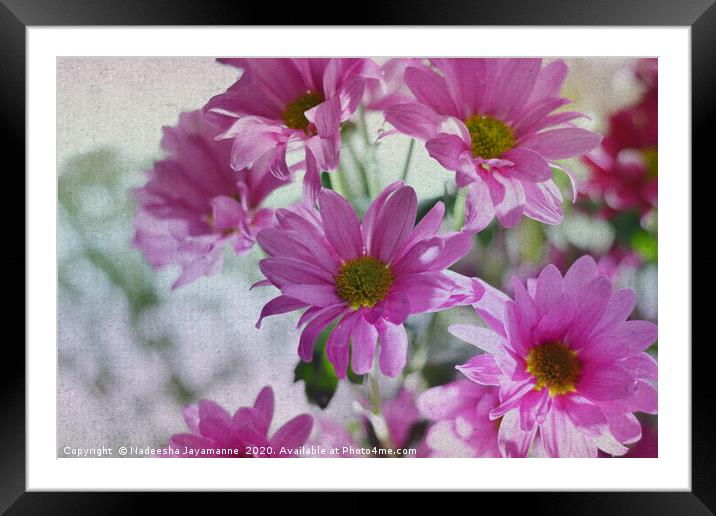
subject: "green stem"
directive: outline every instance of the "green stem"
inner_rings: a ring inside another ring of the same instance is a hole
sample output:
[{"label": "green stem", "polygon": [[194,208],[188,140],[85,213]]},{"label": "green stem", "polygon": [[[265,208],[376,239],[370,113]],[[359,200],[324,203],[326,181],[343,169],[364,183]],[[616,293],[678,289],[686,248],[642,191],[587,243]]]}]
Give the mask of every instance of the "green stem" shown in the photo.
[{"label": "green stem", "polygon": [[367,121],[365,114],[365,109],[361,106],[359,109],[359,117],[361,122],[362,132],[366,146],[370,146],[371,144],[369,136]]},{"label": "green stem", "polygon": [[347,147],[352,158],[356,164],[360,175],[362,184],[366,197],[371,198],[371,190],[367,172],[364,165],[358,157],[356,152],[353,146],[349,140],[347,143]]},{"label": "green stem", "polygon": [[412,155],[415,143],[415,139],[411,139],[408,150],[403,170],[402,177],[402,181],[406,181],[412,157]]},{"label": "green stem", "polygon": [[372,371],[374,372],[369,373],[370,391],[370,398],[371,408],[372,412],[376,415],[382,415],[382,403],[378,384],[377,371]]}]

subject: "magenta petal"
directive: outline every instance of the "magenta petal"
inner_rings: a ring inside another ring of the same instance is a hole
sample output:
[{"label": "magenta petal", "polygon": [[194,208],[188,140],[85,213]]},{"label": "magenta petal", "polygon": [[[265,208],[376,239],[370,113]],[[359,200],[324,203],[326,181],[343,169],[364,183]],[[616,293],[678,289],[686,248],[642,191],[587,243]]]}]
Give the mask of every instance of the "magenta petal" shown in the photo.
[{"label": "magenta petal", "polygon": [[508,296],[481,280],[477,280],[480,285],[484,288],[484,293],[480,300],[476,302],[473,306],[478,314],[490,328],[501,336],[506,337],[506,333],[503,322],[505,314],[506,304],[509,300]]},{"label": "magenta petal", "polygon": [[652,414],[656,414],[658,410],[658,393],[656,387],[645,381],[638,380],[636,386],[636,391],[631,399],[628,400],[629,408],[632,410]]},{"label": "magenta petal", "polygon": [[586,341],[588,337],[603,315],[608,303],[612,289],[610,280],[603,276],[599,276],[590,282],[581,290],[571,295],[579,309],[567,333],[567,338],[570,343],[580,344]]},{"label": "magenta petal", "polygon": [[290,177],[290,171],[286,159],[287,143],[285,142],[276,146],[274,154],[269,169],[272,174],[278,179],[284,181],[288,180]]},{"label": "magenta petal", "polygon": [[372,242],[375,225],[381,214],[387,200],[390,195],[398,189],[404,186],[404,181],[395,181],[386,187],[373,201],[366,212],[363,218],[362,230],[364,237],[365,244],[367,245],[369,254],[371,253],[370,243]]},{"label": "magenta petal", "polygon": [[307,306],[306,303],[291,298],[284,295],[281,295],[267,302],[262,309],[260,316],[256,324],[256,328],[260,328],[263,318],[270,316],[290,312]]},{"label": "magenta petal", "polygon": [[366,85],[366,80],[362,77],[354,76],[345,83],[341,89],[340,95],[341,115],[341,122],[347,121],[356,110],[363,96]]},{"label": "magenta petal", "polygon": [[200,419],[206,419],[211,418],[219,420],[227,424],[230,421],[231,417],[227,411],[214,401],[202,399],[198,404]]},{"label": "magenta petal", "polygon": [[504,353],[504,346],[505,342],[503,337],[489,329],[471,325],[456,324],[448,326],[448,331],[457,338],[474,345],[488,353],[496,354],[500,354]]},{"label": "magenta petal", "polygon": [[406,249],[407,249],[418,241],[432,237],[436,235],[443,221],[445,210],[445,206],[442,201],[438,201],[428,212],[415,226],[406,245]]},{"label": "magenta petal", "polygon": [[511,118],[514,113],[524,107],[531,93],[540,72],[542,60],[538,58],[518,58],[514,59],[510,59],[503,73],[502,77],[508,77],[508,81],[501,81],[501,104],[506,107],[501,108],[505,117]]},{"label": "magenta petal", "polygon": [[268,432],[268,427],[273,417],[275,403],[273,390],[270,386],[266,386],[261,390],[254,403],[254,408],[262,417],[266,424],[266,428],[258,429],[264,433]]},{"label": "magenta petal", "polygon": [[601,411],[598,406],[582,397],[573,395],[571,396],[560,396],[555,401],[555,407],[565,413],[571,419],[575,426],[593,430],[597,427],[606,425],[607,421],[604,415]]},{"label": "magenta petal", "polygon": [[513,410],[504,415],[501,421],[498,433],[498,444],[503,456],[509,458],[517,458],[526,457],[536,434],[537,425],[530,431],[526,432],[520,429],[520,420],[518,410]]},{"label": "magenta petal", "polygon": [[555,225],[562,223],[564,215],[562,208],[563,198],[559,189],[551,179],[541,183],[533,183],[527,182],[523,183],[523,187],[525,194],[525,215],[533,219],[546,224]]},{"label": "magenta petal", "polygon": [[620,361],[620,364],[633,374],[635,378],[657,381],[658,377],[658,366],[656,361],[653,357],[646,353],[639,353],[639,354],[631,356]]},{"label": "magenta petal", "polygon": [[371,371],[378,337],[378,332],[374,326],[366,321],[360,314],[356,319],[351,336],[352,345],[351,360],[352,370],[359,375],[365,374]]},{"label": "magenta petal", "polygon": [[370,246],[371,254],[385,263],[390,263],[402,248],[411,232],[414,226],[417,209],[417,197],[415,191],[409,187],[402,187],[389,197],[375,225]]},{"label": "magenta petal", "polygon": [[318,199],[321,217],[326,237],[339,255],[345,260],[350,260],[362,254],[363,242],[358,219],[349,202],[334,191],[323,189],[319,194]]},{"label": "magenta petal", "polygon": [[335,97],[326,101],[312,109],[306,112],[305,117],[315,124],[320,138],[328,138],[338,133],[340,125],[341,111],[341,103],[339,97]]},{"label": "magenta petal", "polygon": [[520,427],[522,431],[527,432],[534,430],[536,425],[540,424],[545,420],[546,416],[552,405],[552,400],[547,388],[540,391],[531,391],[522,397],[519,407],[520,421]]},{"label": "magenta petal", "polygon": [[393,324],[402,324],[411,312],[411,300],[405,293],[401,292],[391,293],[383,302],[381,309],[382,315],[384,318]]},{"label": "magenta petal", "polygon": [[182,411],[182,415],[184,420],[191,432],[195,434],[199,434],[199,421],[200,423],[199,409],[198,405],[194,404],[186,406]]},{"label": "magenta petal", "polygon": [[286,257],[273,257],[264,259],[259,262],[259,267],[262,273],[275,285],[279,288],[292,284],[315,284],[313,285],[327,284],[332,285],[334,281],[334,277],[324,270],[307,262],[292,258]]},{"label": "magenta petal", "polygon": [[349,341],[353,327],[357,320],[359,314],[350,313],[344,316],[328,337],[326,344],[326,354],[330,362],[333,364],[336,375],[340,379],[344,379],[346,376],[350,352]]},{"label": "magenta petal", "polygon": [[316,159],[312,151],[306,146],[305,155],[305,165],[306,171],[304,177],[304,182],[303,186],[304,190],[304,202],[311,206],[315,203],[321,188],[320,173]]},{"label": "magenta petal", "polygon": [[423,272],[429,270],[432,264],[438,257],[443,247],[443,240],[439,237],[435,237],[430,239],[421,241],[414,245],[393,264],[392,268],[393,274],[397,276],[419,272]]},{"label": "magenta petal", "polygon": [[442,238],[443,242],[443,246],[439,254],[431,265],[431,270],[441,270],[446,269],[468,254],[472,247],[472,235],[466,232],[458,232],[445,234]]},{"label": "magenta petal", "polygon": [[553,302],[547,313],[540,320],[535,330],[536,339],[542,342],[559,341],[563,339],[567,330],[575,317],[576,311],[574,300],[568,294],[562,294],[557,300]]},{"label": "magenta petal", "polygon": [[495,209],[491,198],[489,189],[485,183],[481,181],[477,181],[468,185],[468,190],[465,202],[465,220],[463,230],[470,233],[477,233],[486,227],[491,222],[495,215]]},{"label": "magenta petal", "polygon": [[442,272],[424,272],[404,275],[395,280],[392,287],[395,292],[399,292],[406,297],[409,303],[410,313],[420,313],[438,310],[446,307],[453,300],[452,296],[455,286],[455,282],[451,280],[447,274]]},{"label": "magenta petal", "polygon": [[537,285],[535,295],[535,300],[538,308],[543,315],[550,311],[553,304],[559,299],[562,294],[562,277],[558,269],[553,265],[549,263],[541,272],[537,279]]},{"label": "magenta petal", "polygon": [[275,227],[270,227],[261,231],[257,237],[257,241],[261,247],[269,256],[274,257],[284,256],[298,259],[318,266],[326,271],[329,275],[333,276],[337,273],[338,267],[337,260],[332,257],[330,253],[326,251],[326,246],[316,241],[315,236],[307,235],[305,231],[291,230]]},{"label": "magenta petal", "polygon": [[512,282],[515,302],[519,309],[522,323],[527,330],[531,329],[537,322],[539,318],[539,312],[535,302],[528,293],[520,279],[514,276]]},{"label": "magenta petal", "polygon": [[577,392],[590,399],[597,401],[606,401],[622,399],[629,397],[635,392],[636,384],[635,378],[624,368],[611,364],[592,364],[581,372],[581,376],[577,385]]},{"label": "magenta petal", "polygon": [[524,211],[525,197],[524,189],[520,181],[495,175],[496,181],[504,187],[504,195],[499,203],[496,204],[495,209],[496,215],[501,224],[507,228],[514,227],[522,216]]},{"label": "magenta petal", "polygon": [[597,276],[599,272],[596,262],[591,256],[585,255],[574,262],[565,275],[563,285],[566,292],[572,295],[577,294],[590,282]]},{"label": "magenta petal", "polygon": [[402,370],[407,362],[407,357],[408,343],[407,334],[402,324],[396,325],[383,321],[378,328],[380,343],[379,368],[386,376],[393,377],[397,376]]},{"label": "magenta petal", "polygon": [[597,335],[604,331],[607,331],[618,324],[624,322],[632,312],[636,303],[636,295],[634,291],[628,288],[618,289],[613,291],[609,300],[606,308],[599,322],[592,331],[592,335]]},{"label": "magenta petal", "polygon": [[408,67],[405,71],[405,81],[408,86],[418,101],[429,106],[439,114],[460,117],[460,113],[456,107],[454,101],[450,95],[448,86],[444,78],[437,74],[431,71],[416,67]]},{"label": "magenta petal", "polygon": [[273,126],[256,117],[246,117],[237,121],[232,127],[229,132],[231,137],[240,136],[234,139],[231,151],[231,166],[234,170],[239,171],[251,166],[262,156],[266,153],[275,149],[278,143],[285,138],[280,133],[280,127]]},{"label": "magenta petal", "polygon": [[550,167],[543,157],[533,150],[517,147],[503,154],[502,158],[512,161],[514,165],[507,174],[520,180],[536,183],[546,181],[552,178],[552,172]]},{"label": "magenta petal", "polygon": [[208,400],[200,400],[198,404],[200,420],[199,425],[199,429],[202,435],[216,441],[223,441],[231,437],[231,416],[221,407],[215,402]]},{"label": "magenta petal", "polygon": [[530,101],[534,101],[546,97],[555,97],[559,96],[562,85],[567,75],[568,68],[565,62],[560,59],[552,62],[545,66],[541,71],[535,83],[530,96]]},{"label": "magenta petal", "polygon": [[638,441],[642,435],[641,425],[636,417],[631,413],[622,413],[618,414],[615,414],[609,417],[609,429],[616,439],[623,443],[630,443]]},{"label": "magenta petal", "polygon": [[492,409],[489,414],[490,419],[494,420],[504,415],[520,404],[523,397],[534,390],[534,383],[532,377],[520,383],[515,383],[502,387],[500,393],[500,405]]},{"label": "magenta petal", "polygon": [[302,333],[299,342],[298,352],[301,359],[305,362],[311,362],[313,355],[313,348],[317,337],[323,330],[345,310],[344,306],[330,307],[325,308],[320,312],[307,324]]},{"label": "magenta petal", "polygon": [[312,306],[325,307],[340,304],[342,301],[336,292],[335,285],[313,285],[304,284],[300,285],[288,285],[281,290],[286,296]]},{"label": "magenta petal", "polygon": [[631,351],[636,353],[643,351],[652,345],[658,339],[658,328],[656,324],[648,321],[632,320],[634,321],[626,321],[620,324],[607,333],[619,339],[623,339],[628,345]]},{"label": "magenta petal", "polygon": [[271,439],[271,445],[276,451],[280,453],[282,447],[287,449],[290,454],[291,450],[298,448],[305,444],[309,437],[313,426],[313,419],[309,414],[304,414],[296,417],[285,423],[282,427],[278,429]]},{"label": "magenta petal", "polygon": [[518,140],[525,135],[545,127],[546,118],[549,113],[562,106],[569,103],[568,99],[549,97],[532,103],[521,113],[518,121],[513,126],[513,131]]},{"label": "magenta petal", "polygon": [[558,410],[550,410],[544,422],[540,427],[540,433],[542,445],[545,452],[548,457],[596,457],[597,448],[589,443],[587,436],[583,435],[571,422],[567,416]]},{"label": "magenta petal", "polygon": [[265,434],[261,433],[251,424],[246,424],[241,426],[235,430],[235,437],[241,444],[241,446],[260,447],[265,447],[270,446],[270,442]]},{"label": "magenta petal", "polygon": [[562,128],[545,131],[531,136],[524,141],[522,145],[538,153],[543,157],[548,160],[569,158],[579,156],[588,152],[595,148],[601,141],[601,136],[589,131],[578,128]]},{"label": "magenta petal", "polygon": [[507,333],[507,341],[510,347],[516,351],[519,355],[524,356],[532,343],[532,328],[527,325],[523,318],[520,310],[514,302],[508,302],[506,308],[505,317],[505,326]]},{"label": "magenta petal", "polygon": [[181,433],[172,435],[169,441],[170,446],[176,447],[183,451],[186,448],[195,450],[202,449],[212,449],[216,447],[216,443],[212,440],[208,438],[185,433]]},{"label": "magenta petal", "polygon": [[458,370],[471,380],[482,385],[492,385],[499,386],[505,378],[504,374],[498,366],[493,356],[488,353],[483,353],[475,356],[463,365],[455,366]]},{"label": "magenta petal", "polygon": [[442,117],[426,106],[416,103],[406,103],[390,106],[384,111],[386,121],[395,127],[399,132],[424,140],[428,140],[437,134]]},{"label": "magenta petal", "polygon": [[223,195],[212,198],[210,203],[212,208],[212,214],[214,222],[214,226],[216,230],[221,232],[238,228],[245,219],[246,214],[241,204],[233,198]]},{"label": "magenta petal", "polygon": [[470,150],[470,146],[459,137],[455,135],[440,133],[435,137],[427,141],[425,146],[430,156],[440,163],[444,167],[449,170],[457,170],[461,154],[466,151]]}]

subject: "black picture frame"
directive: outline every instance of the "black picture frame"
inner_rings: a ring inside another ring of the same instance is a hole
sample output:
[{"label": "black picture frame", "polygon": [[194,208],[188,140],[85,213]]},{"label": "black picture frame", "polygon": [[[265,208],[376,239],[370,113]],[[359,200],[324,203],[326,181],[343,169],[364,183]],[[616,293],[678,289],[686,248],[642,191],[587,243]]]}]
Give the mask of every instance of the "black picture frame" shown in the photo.
[{"label": "black picture frame", "polygon": [[[707,125],[715,119],[716,93],[716,7],[713,0],[492,0],[488,2],[467,0],[364,2],[354,8],[352,13],[335,5],[314,0],[309,3],[283,4],[279,7],[240,0],[229,2],[202,2],[188,0],[0,0],[0,121],[6,178],[11,174],[24,191],[24,178],[19,171],[25,167],[25,47],[27,26],[138,25],[234,25],[335,24],[335,20],[320,19],[319,13],[334,14],[346,25],[528,25],[691,26],[692,104],[692,161],[694,170],[713,171],[713,164],[706,164],[708,148],[712,146]],[[713,408],[714,390],[707,353],[713,339],[706,339],[692,347],[692,488],[690,492],[586,493],[532,493],[510,494],[511,503],[525,504],[533,514],[713,514],[716,510],[714,431],[716,424]],[[110,493],[55,493],[25,492],[25,355],[18,339],[6,339],[0,396],[0,512],[13,515],[42,514],[131,514],[147,506],[148,494]],[[24,268],[25,250],[13,238],[16,251],[5,258],[12,270]],[[188,510],[186,495],[176,493],[162,501],[168,511],[174,503]],[[25,236],[16,223],[18,238],[24,240]],[[25,305],[13,300],[10,304],[18,308]],[[11,167],[7,157],[15,158]],[[505,496],[485,493],[480,496]],[[686,177],[691,171],[679,171]],[[685,351],[691,343],[683,342]]]}]

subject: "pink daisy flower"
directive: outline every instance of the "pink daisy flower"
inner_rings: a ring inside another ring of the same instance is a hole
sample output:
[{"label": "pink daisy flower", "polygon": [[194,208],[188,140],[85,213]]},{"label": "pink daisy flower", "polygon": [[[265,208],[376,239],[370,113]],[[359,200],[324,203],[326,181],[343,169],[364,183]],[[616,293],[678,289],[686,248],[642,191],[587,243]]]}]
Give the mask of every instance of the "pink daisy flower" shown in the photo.
[{"label": "pink daisy flower", "polygon": [[231,146],[228,142],[215,140],[216,130],[206,122],[199,111],[180,114],[178,127],[164,127],[161,145],[168,155],[165,159],[158,161],[148,173],[148,181],[144,186],[133,190],[138,209],[134,219],[135,232],[133,245],[143,252],[148,262],[156,269],[178,264],[182,272],[171,288],[176,288],[194,281],[201,276],[210,276],[221,268],[225,246],[230,246],[239,255],[251,250],[257,232],[270,224],[273,212],[260,206],[268,194],[284,183],[268,172],[268,162],[257,162],[251,171],[234,172],[229,165]]},{"label": "pink daisy flower", "polygon": [[[296,456],[289,450],[295,450],[305,444],[309,437],[313,426],[313,418],[307,414],[300,415],[292,419],[276,430],[270,438],[268,434],[274,411],[274,394],[270,386],[262,388],[252,407],[241,407],[232,415],[216,403],[209,400],[202,400],[197,404],[187,406],[183,411],[183,416],[190,432],[175,434],[170,438],[169,448],[179,451],[181,456],[198,457],[253,457],[246,453],[246,447],[270,447],[270,452],[256,457],[269,457]],[[206,454],[203,450],[213,450],[214,453]]]},{"label": "pink daisy flower", "polygon": [[658,458],[658,429],[655,425],[645,424],[643,426],[642,438],[637,443],[631,446],[629,451],[623,456],[627,458]]},{"label": "pink daisy flower", "polygon": [[598,448],[612,455],[622,455],[628,451],[624,445],[637,441],[641,436],[641,427],[633,412],[657,413],[657,363],[645,350],[657,339],[657,326],[650,321],[626,320],[635,306],[635,293],[629,289],[613,289],[610,280],[599,272],[595,261],[588,255],[575,262],[563,278],[554,266],[548,265],[536,279],[527,280],[527,289],[517,278],[514,282],[515,300],[511,299],[495,290],[489,291],[475,307],[489,328],[461,325],[450,326],[451,333],[485,351],[457,369],[479,384],[499,386],[500,405],[490,411],[489,418],[500,421],[498,442],[503,455],[510,457],[525,457],[534,442],[537,453],[552,457],[596,457]]},{"label": "pink daisy flower", "polygon": [[340,453],[332,456],[345,457],[370,457],[371,455],[356,455],[350,453],[350,448],[372,448],[376,446],[390,448],[394,450],[413,448],[417,451],[413,454],[399,455],[408,458],[421,458],[431,456],[431,451],[424,441],[416,431],[423,421],[417,407],[415,397],[409,389],[401,387],[396,396],[383,402],[381,410],[385,422],[386,438],[379,442],[383,436],[377,436],[369,407],[370,403],[368,399],[362,399],[358,402],[364,407],[364,413],[352,423],[358,427],[357,435],[352,435],[343,425],[331,420],[323,419],[318,420],[318,433],[316,444],[324,448],[338,448]]},{"label": "pink daisy flower", "polygon": [[394,58],[388,60],[380,66],[379,75],[379,80],[373,80],[368,83],[363,101],[367,110],[384,110],[393,104],[397,104],[414,101],[414,97],[405,83],[404,76],[406,68],[413,66],[424,66],[421,59],[405,58]]},{"label": "pink daisy flower", "polygon": [[331,171],[338,168],[341,124],[352,116],[362,99],[367,79],[378,80],[379,69],[376,63],[369,59],[312,58],[308,59],[231,59],[219,60],[244,70],[241,78],[224,93],[212,98],[204,108],[205,113],[226,130],[219,137],[233,140],[231,163],[235,170],[241,170],[260,160],[268,160],[271,172],[280,179],[288,179],[291,170],[287,161],[287,152],[294,150],[304,151],[305,159],[297,168],[306,168],[304,184],[307,197],[314,199],[320,186],[319,171]]},{"label": "pink daisy flower", "polygon": [[645,89],[640,101],[611,115],[609,121],[609,132],[599,148],[589,155],[584,157],[584,161],[590,166],[591,176],[583,188],[591,197],[607,203],[603,215],[612,216],[622,211],[633,209],[643,215],[656,208],[658,195],[658,73],[656,59],[645,59],[639,61],[634,73]]},{"label": "pink daisy flower", "polygon": [[431,67],[406,67],[404,79],[414,96],[414,101],[389,106],[385,112],[385,119],[400,132],[425,141],[427,152],[445,168],[456,172],[457,186],[468,187],[465,230],[479,231],[496,216],[504,227],[513,227],[523,215],[548,224],[559,224],[563,218],[561,193],[552,179],[551,166],[564,169],[553,161],[581,155],[599,145],[600,137],[592,132],[565,124],[582,115],[575,112],[552,112],[568,103],[568,99],[560,98],[560,90],[567,72],[567,65],[561,60],[542,67],[541,59],[431,59]]},{"label": "pink daisy flower", "polygon": [[490,411],[499,405],[499,391],[496,387],[482,385],[466,380],[460,380],[428,389],[418,399],[418,406],[423,416],[434,422],[429,429],[426,438],[426,444],[434,451],[431,456],[440,457],[501,457],[498,445],[498,433],[499,421],[494,421],[489,418]]},{"label": "pink daisy flower", "polygon": [[334,321],[339,321],[327,340],[327,354],[340,378],[345,377],[350,356],[353,371],[361,375],[371,370],[377,341],[381,343],[379,361],[380,371],[389,376],[396,376],[406,364],[408,339],[403,323],[410,314],[437,311],[460,304],[470,304],[480,297],[483,288],[476,281],[445,270],[469,251],[472,237],[461,232],[437,235],[446,208],[439,202],[416,226],[417,198],[414,190],[399,181],[390,185],[373,201],[361,223],[348,201],[334,191],[323,189],[318,196],[319,210],[302,205],[276,211],[277,226],[262,231],[256,240],[269,257],[260,262],[260,268],[267,280],[262,284],[272,284],[282,293],[265,305],[257,325],[267,316],[307,308],[299,322],[299,326],[305,325],[297,351],[304,361],[310,361],[316,337]]}]

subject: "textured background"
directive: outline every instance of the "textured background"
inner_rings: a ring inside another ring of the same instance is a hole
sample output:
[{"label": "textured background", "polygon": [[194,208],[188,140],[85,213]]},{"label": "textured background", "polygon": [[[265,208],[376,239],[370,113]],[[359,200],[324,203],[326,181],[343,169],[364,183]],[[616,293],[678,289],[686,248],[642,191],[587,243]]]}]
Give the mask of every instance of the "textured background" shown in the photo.
[{"label": "textured background", "polygon": [[[299,332],[295,328],[296,314],[268,319],[259,332],[253,327],[261,306],[273,295],[273,289],[247,290],[259,277],[256,263],[260,252],[239,258],[228,255],[222,272],[170,293],[169,288],[178,271],[153,272],[131,245],[133,208],[128,189],[143,184],[144,172],[161,155],[159,147],[161,126],[175,124],[180,111],[197,109],[236,80],[236,71],[206,58],[69,58],[57,59],[57,137],[59,185],[58,267],[59,277],[59,335],[58,456],[65,446],[79,447],[133,445],[161,446],[173,432],[185,431],[180,412],[182,405],[206,396],[232,410],[250,403],[263,385],[272,384],[277,396],[276,424],[304,411],[318,412],[306,403],[302,383],[292,384]],[[574,107],[592,117],[583,123],[596,130],[603,128],[603,114],[636,99],[628,59],[572,59],[564,95],[576,101]],[[404,164],[408,138],[384,138],[370,167],[374,192],[398,178]],[[421,198],[442,192],[444,182],[453,177],[428,157],[421,145],[416,145],[409,178]],[[573,239],[598,251],[611,243],[608,227],[576,220],[556,230],[564,238]],[[656,317],[655,270],[629,280],[640,292],[640,311]],[[326,414],[342,421],[349,420],[358,387],[342,383]],[[300,180],[270,197],[268,205],[284,205],[300,197]],[[378,130],[382,119],[378,115],[369,118],[372,129]],[[347,165],[345,188],[351,188],[350,169]],[[394,386],[387,382],[382,389],[389,393]],[[446,346],[461,346],[451,340]]]}]

